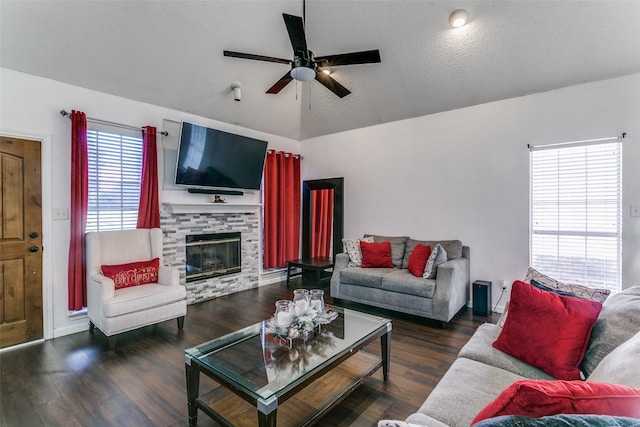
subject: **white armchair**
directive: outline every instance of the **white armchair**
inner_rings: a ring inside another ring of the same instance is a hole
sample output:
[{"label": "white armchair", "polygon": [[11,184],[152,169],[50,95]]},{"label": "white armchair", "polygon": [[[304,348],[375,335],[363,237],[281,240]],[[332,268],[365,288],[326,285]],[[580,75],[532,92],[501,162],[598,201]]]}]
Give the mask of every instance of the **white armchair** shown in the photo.
[{"label": "white armchair", "polygon": [[[94,325],[108,337],[109,349],[114,351],[117,334],[171,319],[177,318],[178,329],[182,329],[186,312],[186,288],[180,284],[179,271],[175,268],[162,265],[162,231],[157,228],[119,231],[91,232],[86,234],[87,311],[90,322],[90,332],[94,333]],[[150,260],[159,258],[158,282],[123,288],[116,290],[114,281],[102,274],[101,265],[117,265]]]}]

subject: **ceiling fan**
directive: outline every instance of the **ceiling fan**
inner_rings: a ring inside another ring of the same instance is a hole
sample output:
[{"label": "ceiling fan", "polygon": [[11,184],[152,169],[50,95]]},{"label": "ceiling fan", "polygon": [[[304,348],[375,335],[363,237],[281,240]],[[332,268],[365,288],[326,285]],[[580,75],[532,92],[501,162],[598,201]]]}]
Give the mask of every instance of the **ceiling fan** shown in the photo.
[{"label": "ceiling fan", "polygon": [[348,89],[324,72],[319,72],[320,69],[336,66],[371,63],[381,63],[379,50],[364,51],[318,57],[314,57],[313,52],[308,49],[305,36],[303,18],[283,13],[285,23],[293,49],[293,60],[223,50],[224,56],[280,63],[291,65],[291,70],[283,76],[270,88],[265,92],[271,94],[277,94],[290,82],[294,79],[300,81],[307,81],[315,79],[341,98],[351,93]]}]

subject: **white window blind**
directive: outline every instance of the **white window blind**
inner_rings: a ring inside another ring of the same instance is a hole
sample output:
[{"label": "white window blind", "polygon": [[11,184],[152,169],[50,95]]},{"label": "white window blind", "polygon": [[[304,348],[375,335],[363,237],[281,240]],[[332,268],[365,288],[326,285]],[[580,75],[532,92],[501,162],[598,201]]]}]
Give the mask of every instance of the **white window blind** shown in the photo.
[{"label": "white window blind", "polygon": [[621,170],[622,144],[616,139],[611,139],[532,147],[530,155],[531,186],[530,191],[530,264],[538,270],[561,281],[595,287],[603,287],[615,291],[621,289]]},{"label": "white window blind", "polygon": [[86,231],[100,231],[132,229],[136,229],[139,204],[142,163],[142,137],[133,133],[131,135],[112,130],[88,129],[87,134],[89,167],[88,171],[89,201]]}]

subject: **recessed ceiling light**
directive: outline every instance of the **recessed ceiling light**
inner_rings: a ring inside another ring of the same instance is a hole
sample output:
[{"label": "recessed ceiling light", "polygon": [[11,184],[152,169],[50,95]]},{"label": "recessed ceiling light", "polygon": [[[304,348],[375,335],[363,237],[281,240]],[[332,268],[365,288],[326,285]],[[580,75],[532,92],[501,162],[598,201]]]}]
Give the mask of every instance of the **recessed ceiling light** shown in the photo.
[{"label": "recessed ceiling light", "polygon": [[459,10],[456,10],[452,13],[451,14],[449,18],[449,22],[452,27],[457,28],[465,25],[468,21],[469,16],[466,10],[462,9],[457,9]]}]

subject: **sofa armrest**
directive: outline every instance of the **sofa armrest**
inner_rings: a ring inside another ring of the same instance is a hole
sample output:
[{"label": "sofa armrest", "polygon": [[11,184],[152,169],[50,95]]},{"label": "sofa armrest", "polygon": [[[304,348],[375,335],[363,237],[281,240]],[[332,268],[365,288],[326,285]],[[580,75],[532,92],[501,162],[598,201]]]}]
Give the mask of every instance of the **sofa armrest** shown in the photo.
[{"label": "sofa armrest", "polygon": [[174,267],[163,266],[161,265],[158,271],[158,284],[165,285],[180,285],[180,279],[179,270]]},{"label": "sofa armrest", "polygon": [[463,258],[458,258],[446,262],[437,266],[436,285],[435,292],[433,297],[434,317],[440,320],[448,321],[463,307],[467,304],[470,282],[469,259]]},{"label": "sofa armrest", "polygon": [[333,271],[330,282],[330,291],[331,297],[336,298],[341,298],[340,293],[340,271],[348,267],[349,258],[348,254],[344,253],[337,253],[334,260],[334,264]]}]

